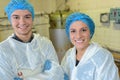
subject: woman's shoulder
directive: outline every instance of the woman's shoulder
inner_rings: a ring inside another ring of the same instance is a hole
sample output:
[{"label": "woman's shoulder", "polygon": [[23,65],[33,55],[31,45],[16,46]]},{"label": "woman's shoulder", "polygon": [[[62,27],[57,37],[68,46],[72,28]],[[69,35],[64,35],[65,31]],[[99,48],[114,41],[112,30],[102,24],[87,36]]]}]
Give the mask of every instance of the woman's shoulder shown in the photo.
[{"label": "woman's shoulder", "polygon": [[64,59],[67,59],[65,60],[70,59],[72,59],[69,57],[73,57],[75,53],[76,49],[75,51],[75,47],[72,47],[68,49],[65,53]]},{"label": "woman's shoulder", "polygon": [[76,51],[75,47],[74,46],[70,48],[66,51],[66,54],[69,54]]},{"label": "woman's shoulder", "polygon": [[104,57],[112,55],[111,54],[111,53],[108,49],[103,47],[99,44],[94,42],[95,43],[92,43],[93,46],[91,47],[94,47],[96,51],[96,54],[94,55],[101,57],[103,57],[104,55]]},{"label": "woman's shoulder", "polygon": [[108,63],[113,61],[113,57],[111,52],[105,48],[101,47],[96,53],[93,57],[92,55],[92,60],[95,62],[93,63],[99,66],[105,63],[105,62],[109,62]]},{"label": "woman's shoulder", "polygon": [[95,45],[97,50],[98,49],[96,52],[95,56],[98,57],[99,57],[102,58],[100,57],[104,58],[108,56],[112,56],[112,54],[108,49],[103,47],[97,43],[93,43],[94,47]]}]

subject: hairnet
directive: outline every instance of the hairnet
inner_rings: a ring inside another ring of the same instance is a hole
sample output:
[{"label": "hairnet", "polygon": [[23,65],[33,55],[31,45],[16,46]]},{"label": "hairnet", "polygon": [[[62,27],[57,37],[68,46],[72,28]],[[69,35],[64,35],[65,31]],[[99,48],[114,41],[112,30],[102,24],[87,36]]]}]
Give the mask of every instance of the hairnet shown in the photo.
[{"label": "hairnet", "polygon": [[65,28],[67,36],[69,37],[69,33],[71,24],[76,21],[81,21],[87,25],[90,31],[90,37],[91,39],[94,33],[95,27],[95,25],[92,19],[87,15],[83,13],[77,12],[75,12],[73,13],[67,17],[65,25]]},{"label": "hairnet", "polygon": [[7,15],[9,20],[10,20],[11,16],[12,13],[16,10],[28,10],[32,15],[32,19],[34,19],[34,9],[32,5],[26,0],[11,0],[9,4],[5,7],[5,11]]}]

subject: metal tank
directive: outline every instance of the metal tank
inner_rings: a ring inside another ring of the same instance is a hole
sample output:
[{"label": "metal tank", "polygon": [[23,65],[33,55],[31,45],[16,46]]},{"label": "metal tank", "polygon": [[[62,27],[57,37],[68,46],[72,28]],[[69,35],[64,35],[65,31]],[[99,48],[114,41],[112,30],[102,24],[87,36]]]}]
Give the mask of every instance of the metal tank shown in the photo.
[{"label": "metal tank", "polygon": [[56,50],[58,57],[59,61],[61,62],[62,59],[66,51],[71,47],[72,47],[72,45],[69,40],[67,36],[66,37],[65,29],[65,25],[64,27],[66,17],[72,12],[66,12],[64,11],[62,12],[59,11],[51,14],[50,15],[50,26],[49,33],[50,31],[49,35],[50,33],[50,38]]}]

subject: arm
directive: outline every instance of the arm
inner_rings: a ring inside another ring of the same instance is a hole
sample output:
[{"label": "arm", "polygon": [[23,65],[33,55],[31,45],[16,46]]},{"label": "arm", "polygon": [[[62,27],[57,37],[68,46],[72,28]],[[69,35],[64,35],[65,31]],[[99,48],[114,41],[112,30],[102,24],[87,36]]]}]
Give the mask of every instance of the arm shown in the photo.
[{"label": "arm", "polygon": [[[14,74],[14,70],[12,66],[13,65],[12,62],[13,62],[11,58],[13,57],[8,54],[6,54],[6,53],[0,46],[0,80],[14,80],[12,79],[16,76],[17,77],[15,73]],[[8,58],[8,56],[9,56],[9,57]]]},{"label": "arm", "polygon": [[[110,52],[106,50],[103,52],[107,53],[107,54],[103,60],[104,60],[102,64],[98,69],[98,73],[97,78],[96,80],[120,80],[119,77],[118,73],[118,69],[114,62],[114,58],[113,57],[111,52],[110,54]],[[102,53],[101,52],[101,54],[102,54]]]},{"label": "arm", "polygon": [[68,66],[67,59],[69,52],[69,50],[66,54],[65,52],[65,55],[62,60],[61,65],[64,72],[64,80],[69,80],[69,78],[68,73],[69,75],[68,70],[69,69]]},{"label": "arm", "polygon": [[32,80],[30,79],[35,80],[62,80],[63,76],[63,73],[58,61],[58,59],[54,48],[51,42],[46,42],[42,44],[39,45],[43,45],[39,47],[41,47],[41,51],[44,55],[45,56],[45,60],[44,67],[42,72],[36,75],[34,75],[26,79],[27,80],[29,79]]}]

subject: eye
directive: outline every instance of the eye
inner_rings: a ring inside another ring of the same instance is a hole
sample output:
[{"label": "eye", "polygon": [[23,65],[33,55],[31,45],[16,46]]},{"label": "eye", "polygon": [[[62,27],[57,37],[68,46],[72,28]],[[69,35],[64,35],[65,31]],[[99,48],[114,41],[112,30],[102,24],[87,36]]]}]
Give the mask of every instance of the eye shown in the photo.
[{"label": "eye", "polygon": [[74,33],[76,31],[74,30],[70,30],[71,33]]},{"label": "eye", "polygon": [[12,16],[13,19],[19,19],[19,17],[17,16]]},{"label": "eye", "polygon": [[82,28],[81,31],[83,32],[85,32],[89,29],[87,28]]},{"label": "eye", "polygon": [[25,18],[28,19],[33,17],[30,15],[26,15]]},{"label": "eye", "polygon": [[86,30],[86,29],[82,29],[83,32],[88,30]]}]

